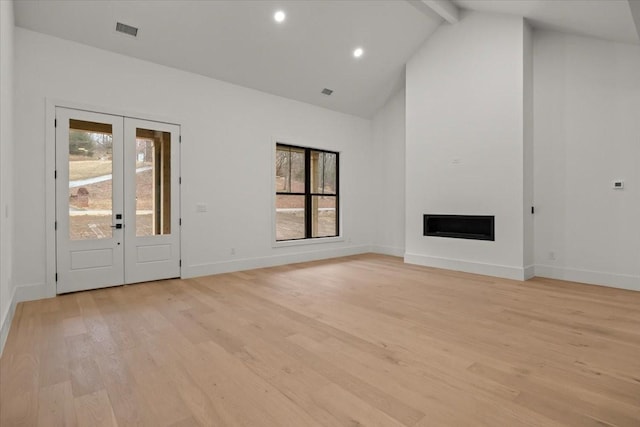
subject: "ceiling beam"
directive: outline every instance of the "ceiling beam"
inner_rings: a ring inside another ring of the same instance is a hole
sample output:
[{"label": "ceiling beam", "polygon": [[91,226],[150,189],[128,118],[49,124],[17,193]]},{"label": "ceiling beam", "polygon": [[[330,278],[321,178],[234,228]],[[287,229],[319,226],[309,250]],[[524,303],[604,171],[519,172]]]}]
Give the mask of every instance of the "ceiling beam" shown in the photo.
[{"label": "ceiling beam", "polygon": [[634,0],[629,0],[628,2],[631,10],[632,19],[633,19],[636,29],[637,34],[640,41],[640,1]]},{"label": "ceiling beam", "polygon": [[440,16],[450,24],[456,24],[459,20],[459,10],[457,6],[450,0],[422,0],[423,3]]}]

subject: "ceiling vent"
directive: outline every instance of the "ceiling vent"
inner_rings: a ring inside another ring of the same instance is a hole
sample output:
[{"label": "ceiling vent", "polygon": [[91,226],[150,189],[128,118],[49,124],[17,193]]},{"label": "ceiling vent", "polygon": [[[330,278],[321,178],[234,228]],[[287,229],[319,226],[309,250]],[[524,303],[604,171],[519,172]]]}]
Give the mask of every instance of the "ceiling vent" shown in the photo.
[{"label": "ceiling vent", "polygon": [[137,37],[138,29],[138,28],[119,22],[117,22],[116,29],[116,31],[125,34],[135,37]]},{"label": "ceiling vent", "polygon": [[326,88],[325,88],[320,92],[323,94],[329,96],[333,93],[333,90]]}]

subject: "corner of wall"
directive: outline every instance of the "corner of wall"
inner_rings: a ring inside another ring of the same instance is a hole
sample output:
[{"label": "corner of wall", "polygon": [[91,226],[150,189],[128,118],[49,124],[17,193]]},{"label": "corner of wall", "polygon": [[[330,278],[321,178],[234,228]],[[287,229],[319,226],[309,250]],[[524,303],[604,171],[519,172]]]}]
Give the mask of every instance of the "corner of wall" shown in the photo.
[{"label": "corner of wall", "polygon": [[405,112],[405,102],[406,96],[405,85],[399,90],[393,94],[376,114],[372,121],[372,183],[371,188],[375,188],[371,195],[372,204],[371,208],[374,218],[372,237],[372,252],[397,256],[403,256],[405,245]]},{"label": "corner of wall", "polygon": [[[523,18],[523,214],[524,218],[523,225],[523,264],[526,268],[535,264],[535,250],[534,246],[535,236],[534,206],[534,137],[533,72],[533,38],[532,29],[527,20]],[[528,278],[533,277],[533,269],[531,274]]]},{"label": "corner of wall", "polygon": [[14,34],[15,30],[14,17],[14,6],[12,1],[0,1],[0,149],[0,317],[0,351],[3,346],[10,326],[14,308],[15,310],[14,299],[15,289],[12,272],[13,266],[13,206],[14,202],[13,191],[14,105]]},{"label": "corner of wall", "polygon": [[405,257],[405,249],[406,248],[402,247],[379,245],[374,244],[371,248],[371,252],[373,253],[392,256],[399,257]]},{"label": "corner of wall", "polygon": [[38,284],[24,285],[19,285],[12,287],[11,296],[9,299],[8,308],[2,319],[0,319],[0,355],[1,355],[10,331],[16,308],[19,303],[47,298],[55,295],[55,291],[51,292],[47,292],[46,284],[42,283],[36,283]]}]

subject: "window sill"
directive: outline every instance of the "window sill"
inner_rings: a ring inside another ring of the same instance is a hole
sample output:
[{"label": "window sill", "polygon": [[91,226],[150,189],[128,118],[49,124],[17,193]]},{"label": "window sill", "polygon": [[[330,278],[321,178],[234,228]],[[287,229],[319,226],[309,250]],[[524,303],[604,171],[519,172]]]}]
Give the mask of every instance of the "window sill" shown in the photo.
[{"label": "window sill", "polygon": [[316,244],[331,243],[344,242],[345,240],[343,236],[338,236],[334,237],[315,238],[309,239],[292,240],[284,241],[277,241],[273,242],[272,247],[275,248],[296,246],[311,245]]}]

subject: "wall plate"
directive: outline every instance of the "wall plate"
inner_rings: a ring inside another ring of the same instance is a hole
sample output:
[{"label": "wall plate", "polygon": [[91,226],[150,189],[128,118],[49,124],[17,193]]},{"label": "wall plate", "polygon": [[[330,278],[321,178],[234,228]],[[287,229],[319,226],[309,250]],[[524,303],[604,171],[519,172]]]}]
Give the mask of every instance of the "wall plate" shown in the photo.
[{"label": "wall plate", "polygon": [[612,188],[618,190],[620,190],[624,188],[624,181],[620,180],[617,180],[612,182]]}]

